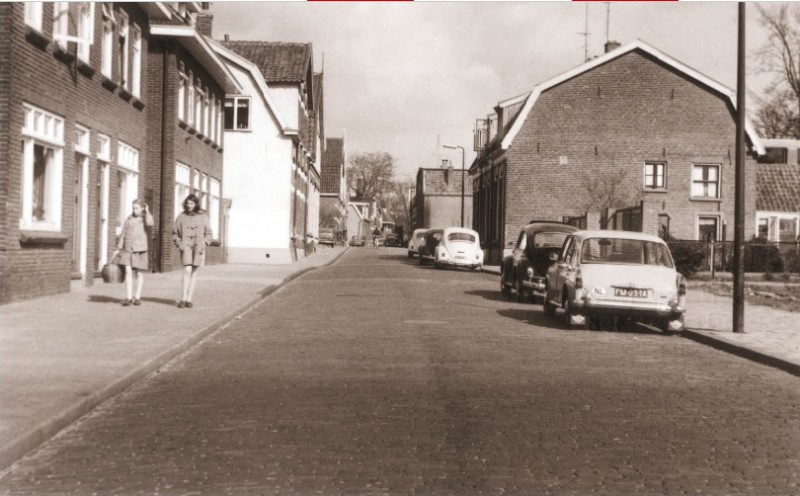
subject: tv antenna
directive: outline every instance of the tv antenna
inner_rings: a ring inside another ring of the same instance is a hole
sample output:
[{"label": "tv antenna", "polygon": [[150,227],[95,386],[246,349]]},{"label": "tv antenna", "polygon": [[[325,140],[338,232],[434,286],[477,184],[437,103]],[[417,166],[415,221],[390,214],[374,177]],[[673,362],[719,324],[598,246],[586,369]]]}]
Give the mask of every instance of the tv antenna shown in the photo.
[{"label": "tv antenna", "polygon": [[588,14],[589,6],[588,1],[585,5],[585,22],[584,31],[577,33],[584,37],[584,61],[589,61],[588,54],[588,39],[589,35],[588,28]]}]

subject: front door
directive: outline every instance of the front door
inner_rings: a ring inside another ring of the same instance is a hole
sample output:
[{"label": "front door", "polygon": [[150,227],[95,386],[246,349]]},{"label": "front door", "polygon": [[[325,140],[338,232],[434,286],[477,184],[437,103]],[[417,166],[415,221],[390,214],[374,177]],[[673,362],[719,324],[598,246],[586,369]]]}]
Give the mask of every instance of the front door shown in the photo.
[{"label": "front door", "polygon": [[87,217],[86,212],[87,206],[86,201],[86,169],[87,157],[81,154],[76,153],[73,202],[72,263],[72,279],[81,279],[86,268],[86,257],[85,250],[88,215]]},{"label": "front door", "polygon": [[698,241],[713,242],[718,239],[718,218],[710,216],[708,217],[698,217]]}]

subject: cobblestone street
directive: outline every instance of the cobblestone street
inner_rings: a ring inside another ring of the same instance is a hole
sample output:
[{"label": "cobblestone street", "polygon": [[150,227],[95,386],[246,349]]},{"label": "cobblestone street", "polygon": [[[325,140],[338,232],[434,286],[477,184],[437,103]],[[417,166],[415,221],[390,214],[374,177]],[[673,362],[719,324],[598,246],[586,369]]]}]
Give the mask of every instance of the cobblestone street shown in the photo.
[{"label": "cobblestone street", "polygon": [[352,249],[334,264],[299,277],[168,365],[104,405],[1,475],[1,494],[507,494],[797,494],[800,489],[800,397],[797,377],[683,339],[654,332],[570,330],[542,313],[541,306],[510,303],[500,296],[496,276],[421,267],[401,249]]}]

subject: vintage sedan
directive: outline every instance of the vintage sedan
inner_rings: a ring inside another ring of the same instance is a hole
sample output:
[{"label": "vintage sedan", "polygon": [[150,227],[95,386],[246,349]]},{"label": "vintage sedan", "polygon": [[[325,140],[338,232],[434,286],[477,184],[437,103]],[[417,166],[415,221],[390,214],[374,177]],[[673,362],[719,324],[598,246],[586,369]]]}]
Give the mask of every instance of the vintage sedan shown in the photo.
[{"label": "vintage sedan", "polygon": [[408,244],[408,256],[412,257],[415,255],[419,255],[420,251],[420,247],[424,242],[427,229],[421,228],[414,230]]},{"label": "vintage sedan", "polygon": [[349,241],[349,245],[352,246],[357,246],[361,247],[365,246],[365,238],[362,236],[352,236]]},{"label": "vintage sedan", "polygon": [[480,269],[483,263],[484,256],[480,244],[479,236],[477,232],[471,229],[459,227],[449,227],[444,229],[441,241],[435,250],[435,258],[434,263],[437,268],[441,268],[447,266],[468,268],[474,270]]},{"label": "vintage sedan", "polygon": [[550,267],[547,274],[544,310],[547,315],[555,315],[557,307],[563,308],[568,325],[585,325],[594,329],[604,317],[634,321],[657,326],[666,333],[681,332],[684,328],[686,285],[684,277],[676,271],[669,248],[660,237],[636,232],[635,231],[578,231],[568,235],[557,263]]},{"label": "vintage sedan", "polygon": [[444,231],[443,229],[430,229],[426,231],[424,243],[419,246],[420,265],[424,265],[429,262],[434,263],[435,261],[436,250],[442,239]]},{"label": "vintage sedan", "polygon": [[545,281],[548,268],[555,262],[568,234],[577,231],[576,227],[566,224],[550,221],[533,221],[522,228],[512,254],[507,256],[502,261],[501,268],[500,286],[501,292],[510,298],[515,297],[519,302],[543,300],[545,292]]}]

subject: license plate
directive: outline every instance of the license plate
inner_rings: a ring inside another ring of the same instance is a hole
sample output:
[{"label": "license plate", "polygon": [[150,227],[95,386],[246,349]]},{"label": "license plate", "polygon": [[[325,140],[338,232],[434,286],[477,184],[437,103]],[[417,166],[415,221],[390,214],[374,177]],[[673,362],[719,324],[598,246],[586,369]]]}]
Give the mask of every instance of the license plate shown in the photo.
[{"label": "license plate", "polygon": [[468,257],[461,255],[456,255],[455,259],[465,259]]},{"label": "license plate", "polygon": [[639,298],[647,298],[650,290],[645,288],[614,288],[614,295],[618,297]]}]

